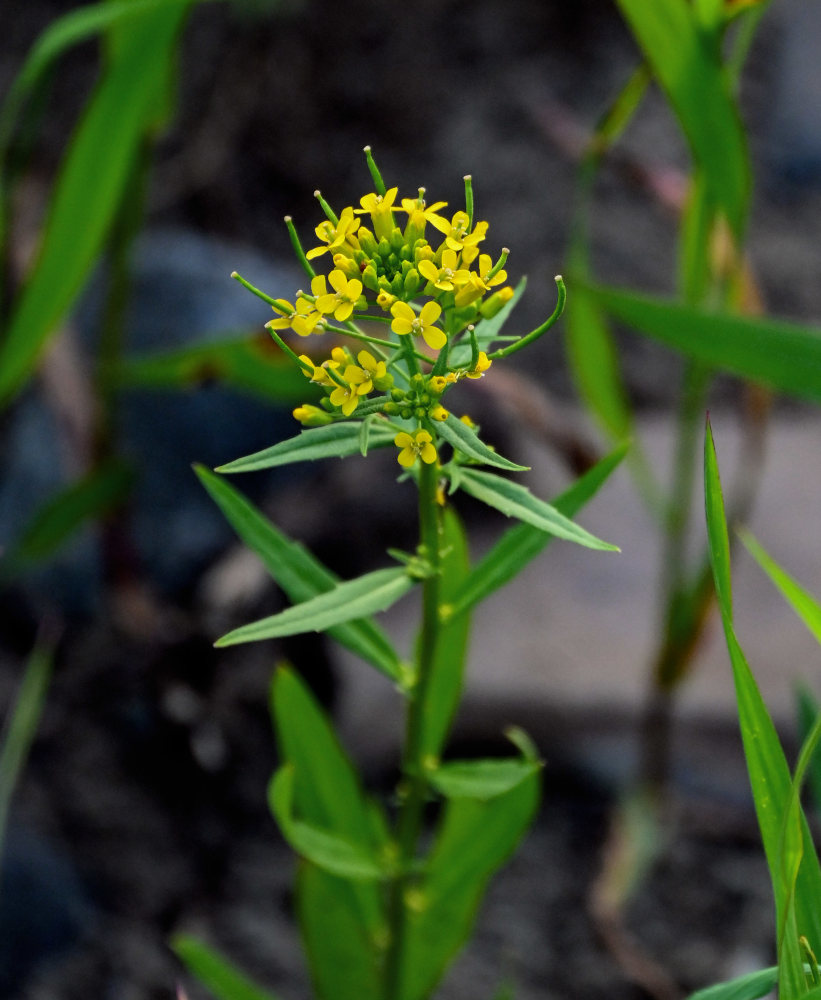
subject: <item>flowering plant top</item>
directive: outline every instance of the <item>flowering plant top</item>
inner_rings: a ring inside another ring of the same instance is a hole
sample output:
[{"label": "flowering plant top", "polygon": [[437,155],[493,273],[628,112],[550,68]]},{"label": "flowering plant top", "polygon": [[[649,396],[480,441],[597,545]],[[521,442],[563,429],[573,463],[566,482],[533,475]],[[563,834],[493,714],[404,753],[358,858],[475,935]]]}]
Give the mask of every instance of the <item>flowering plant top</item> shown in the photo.
[{"label": "flowering plant top", "polygon": [[[387,188],[367,146],[364,150],[375,190],[361,197],[359,207],[346,206],[338,215],[317,190],[316,195],[325,217],[315,228],[316,244],[305,252],[290,217],[285,218],[294,248],[309,278],[308,287],[297,291],[293,302],[269,297],[235,274],[236,278],[270,304],[276,316],[266,324],[275,340],[322,395],[318,405],[307,403],[294,409],[295,418],[310,429],[342,422],[367,422],[368,427],[358,431],[365,451],[370,427],[392,428],[401,466],[439,463],[439,450],[444,440],[453,447],[455,462],[488,464],[509,469],[521,468],[498,456],[480,441],[469,418],[453,419],[443,402],[447,390],[460,380],[481,378],[496,360],[516,351],[547,331],[562,312],[565,296],[563,281],[556,277],[560,297],[554,315],[527,336],[503,337],[499,331],[524,287],[524,278],[517,289],[506,283],[508,250],[503,248],[496,258],[483,251],[489,223],[475,220],[471,177],[465,177],[465,206],[449,214],[446,202],[427,203],[423,187],[414,198],[400,198],[397,187]],[[294,351],[281,336],[288,329],[301,338],[317,338],[329,332],[360,342],[359,350],[336,344],[323,361]],[[379,322],[387,327],[384,337],[372,333]]]}]

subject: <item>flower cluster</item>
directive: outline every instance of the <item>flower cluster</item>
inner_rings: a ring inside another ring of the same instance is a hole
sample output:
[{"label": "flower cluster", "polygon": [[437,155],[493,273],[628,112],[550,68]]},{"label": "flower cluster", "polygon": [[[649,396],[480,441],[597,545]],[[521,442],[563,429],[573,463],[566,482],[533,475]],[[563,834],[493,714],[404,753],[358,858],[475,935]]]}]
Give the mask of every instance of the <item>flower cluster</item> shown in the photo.
[{"label": "flower cluster", "polygon": [[[276,316],[267,325],[275,338],[299,364],[306,378],[322,390],[320,404],[298,406],[293,415],[306,427],[380,414],[396,423],[399,464],[407,468],[418,460],[431,464],[437,461],[436,424],[450,416],[440,400],[448,387],[464,378],[479,378],[489,369],[494,356],[483,349],[482,324],[493,317],[514,297],[504,267],[508,253],[505,249],[495,262],[481,247],[487,236],[488,222],[474,220],[471,178],[465,178],[465,208],[448,215],[446,202],[427,203],[423,187],[414,198],[399,198],[397,187],[387,189],[367,147],[368,163],[376,190],[361,197],[359,207],[347,206],[337,216],[319,192],[315,194],[326,217],[315,229],[317,245],[304,252],[290,218],[286,220],[297,253],[310,278],[310,288],[296,292],[295,302],[269,299]],[[364,346],[355,355],[347,347],[335,346],[327,359],[318,363],[306,354],[296,356],[281,339],[280,332],[289,329],[302,338],[332,332],[358,341]],[[387,327],[384,337],[373,331],[380,322]],[[327,274],[314,269],[326,264]]]}]

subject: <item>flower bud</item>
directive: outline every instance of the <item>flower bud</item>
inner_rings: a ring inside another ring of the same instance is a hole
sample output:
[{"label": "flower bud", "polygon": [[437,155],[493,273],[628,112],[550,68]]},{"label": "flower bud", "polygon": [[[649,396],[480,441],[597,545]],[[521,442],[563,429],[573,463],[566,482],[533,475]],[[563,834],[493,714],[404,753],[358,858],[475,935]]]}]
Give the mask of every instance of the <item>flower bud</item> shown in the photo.
[{"label": "flower bud", "polygon": [[429,416],[433,419],[439,421],[444,421],[449,417],[449,412],[440,404],[436,404],[429,412]]},{"label": "flower bud", "polygon": [[498,314],[505,304],[510,301],[514,294],[514,290],[511,286],[507,286],[495,292],[484,301],[480,307],[480,313],[484,318],[489,319]]},{"label": "flower bud", "polygon": [[412,296],[416,294],[421,284],[421,279],[418,272],[415,268],[411,268],[404,277],[403,285],[406,294]]},{"label": "flower bud", "polygon": [[302,425],[310,427],[324,425],[332,422],[332,417],[327,413],[313,405],[305,404],[294,409],[293,415]]},{"label": "flower bud", "polygon": [[361,280],[364,286],[370,290],[376,292],[378,289],[378,279],[376,271],[372,264],[368,264],[361,273]]}]

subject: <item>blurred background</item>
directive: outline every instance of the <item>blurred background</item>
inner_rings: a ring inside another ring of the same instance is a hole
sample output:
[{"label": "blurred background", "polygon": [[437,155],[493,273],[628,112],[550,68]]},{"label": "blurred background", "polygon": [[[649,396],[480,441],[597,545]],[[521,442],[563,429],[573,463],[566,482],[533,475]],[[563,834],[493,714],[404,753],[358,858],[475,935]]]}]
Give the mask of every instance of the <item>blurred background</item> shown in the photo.
[{"label": "blurred background", "polygon": [[[510,247],[509,275],[530,281],[510,324],[523,334],[555,306],[554,275],[567,269],[582,190],[580,173],[596,124],[642,58],[613,0],[381,3],[376,0],[237,0],[156,6],[157,23],[124,18],[105,36],[79,19],[61,34],[54,26],[81,5],[53,0],[8,0],[0,51],[4,343],[0,366],[0,704],[8,719],[33,649],[45,651],[44,704],[28,758],[0,781],[10,798],[0,893],[0,997],[158,999],[172,996],[180,971],[166,940],[183,928],[215,941],[265,984],[291,999],[310,995],[288,906],[293,865],[265,808],[265,786],[275,761],[266,699],[272,668],[283,657],[296,663],[337,718],[371,781],[389,788],[395,765],[397,707],[391,689],[315,637],[217,652],[211,644],[222,631],[279,608],[283,597],[239,545],[191,471],[192,462],[215,466],[290,436],[302,386],[266,343],[267,307],[229,279],[233,269],[270,294],[290,299],[302,280],[282,217],[290,215],[308,244],[319,219],[315,188],[339,210],[372,189],[361,147],[370,143],[387,184],[460,208],[468,172],[492,250]],[[734,729],[731,683],[718,635],[698,633],[698,668],[681,697],[671,781],[696,816],[624,919],[646,965],[638,976],[597,926],[589,896],[612,804],[641,768],[640,730],[658,638],[661,540],[624,471],[580,519],[623,550],[618,560],[559,546],[488,607],[477,629],[466,707],[455,734],[462,749],[488,749],[508,721],[528,726],[548,759],[546,817],[489,902],[478,942],[443,988],[443,997],[491,995],[502,975],[517,984],[517,996],[665,997],[768,959],[770,905]],[[755,181],[747,244],[749,271],[759,310],[816,325],[821,317],[821,10],[799,0],[771,4],[753,41],[739,94]],[[601,162],[590,207],[589,264],[596,281],[669,296],[677,293],[678,229],[691,166],[687,142],[660,89],[650,87],[618,145]],[[284,528],[345,577],[382,564],[385,545],[414,545],[413,496],[395,484],[394,456],[377,453],[368,459],[249,475],[237,484]],[[534,466],[533,489],[551,497],[609,447],[579,397],[556,330],[508,369],[469,387],[461,400],[505,453]],[[811,590],[820,590],[818,415],[806,402],[776,401],[754,511],[773,550]],[[684,361],[668,349],[616,325],[613,334],[625,387],[651,465],[667,482]],[[752,574],[739,582],[739,610],[761,652],[762,687],[782,719],[793,710],[784,664],[817,665],[817,651]],[[736,380],[720,376],[708,396],[732,466],[749,460],[735,414],[749,412],[749,396]],[[480,551],[502,526],[464,507]],[[47,29],[52,48],[20,86],[20,74]],[[409,643],[412,608],[395,612],[388,626]]]}]

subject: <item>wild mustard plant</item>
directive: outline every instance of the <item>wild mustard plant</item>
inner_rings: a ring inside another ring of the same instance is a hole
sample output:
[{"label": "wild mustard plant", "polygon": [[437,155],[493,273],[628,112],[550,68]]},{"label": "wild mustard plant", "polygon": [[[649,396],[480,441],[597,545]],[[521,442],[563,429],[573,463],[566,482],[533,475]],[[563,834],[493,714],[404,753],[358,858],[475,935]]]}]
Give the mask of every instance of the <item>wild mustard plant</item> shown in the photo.
[{"label": "wild mustard plant", "polygon": [[[273,681],[272,706],[282,762],[270,787],[270,805],[284,836],[300,857],[296,906],[316,992],[324,1000],[421,1000],[431,993],[451,959],[468,937],[486,883],[517,845],[537,809],[539,762],[533,743],[517,729],[508,733],[519,755],[501,760],[442,761],[448,732],[460,700],[471,609],[511,578],[555,536],[595,549],[614,549],[568,519],[606,478],[624,452],[606,458],[551,505],[496,471],[526,471],[484,442],[475,423],[446,409],[447,394],[457,382],[493,376],[493,366],[547,332],[564,306],[564,283],[553,316],[527,335],[500,333],[523,288],[506,284],[507,249],[494,257],[484,251],[489,223],[475,219],[471,178],[465,178],[465,206],[449,213],[444,202],[427,203],[424,188],[410,199],[387,187],[366,147],[374,190],[337,214],[317,191],[324,218],[315,228],[316,244],[304,251],[291,218],[285,220],[309,283],[289,301],[270,297],[234,275],[271,306],[275,315],[266,326],[320,398],[293,410],[304,429],[293,438],[216,470],[231,473],[394,446],[401,480],[413,481],[418,495],[419,545],[414,553],[389,550],[395,564],[343,582],[263,517],[221,477],[199,468],[199,477],[244,540],[259,554],[294,606],[226,634],[218,646],[323,630],[389,677],[407,706],[399,779],[390,809],[368,795],[324,714],[294,670],[281,667]],[[450,499],[459,489],[519,521],[473,569],[469,564],[466,540]],[[402,657],[370,615],[384,610],[417,586],[421,588],[421,623],[412,655]],[[176,942],[181,957],[222,997],[238,996],[236,973],[200,945],[187,939]],[[422,837],[428,804],[439,805],[430,838]],[[301,354],[283,339],[291,332],[306,346]]]}]

